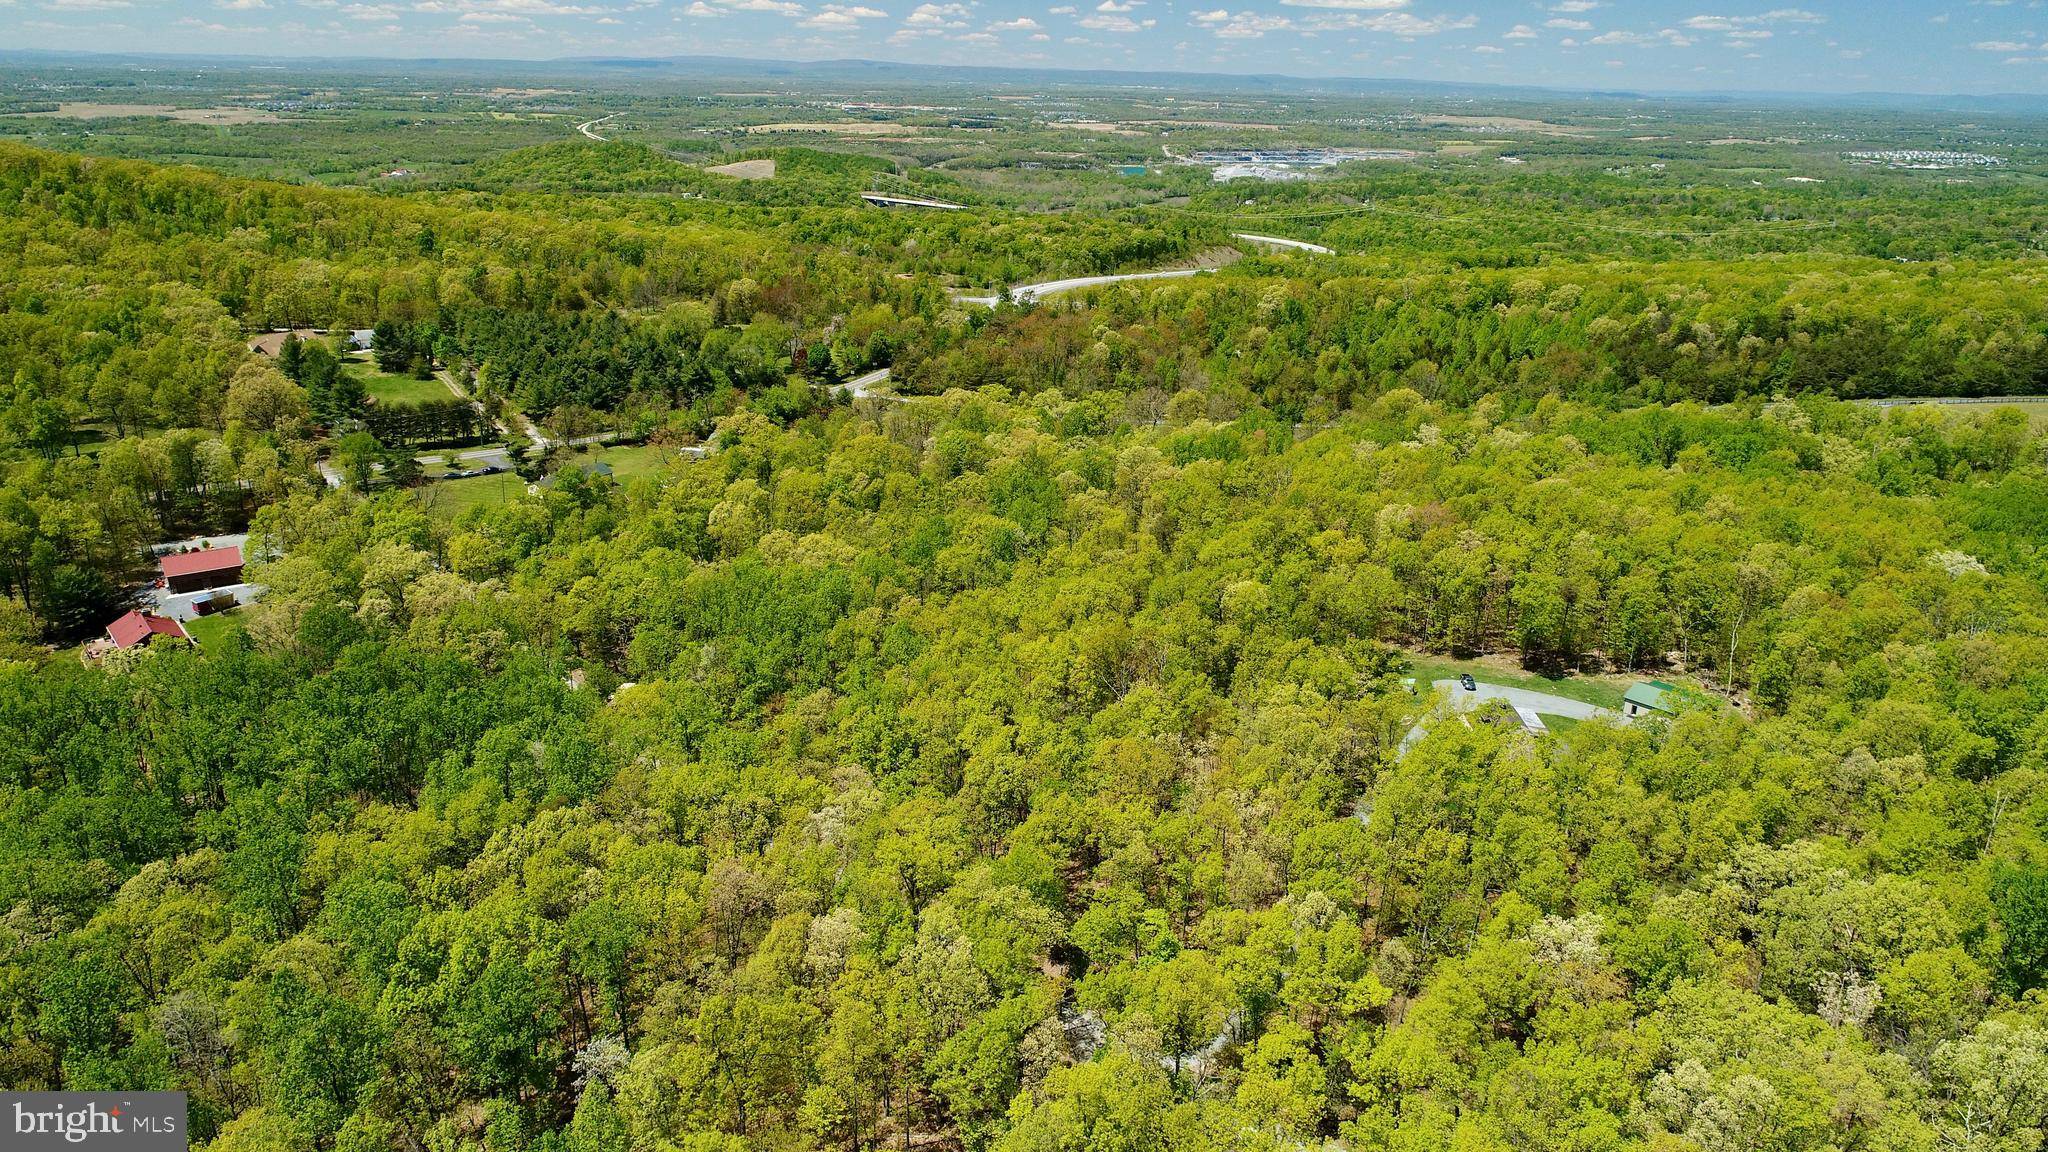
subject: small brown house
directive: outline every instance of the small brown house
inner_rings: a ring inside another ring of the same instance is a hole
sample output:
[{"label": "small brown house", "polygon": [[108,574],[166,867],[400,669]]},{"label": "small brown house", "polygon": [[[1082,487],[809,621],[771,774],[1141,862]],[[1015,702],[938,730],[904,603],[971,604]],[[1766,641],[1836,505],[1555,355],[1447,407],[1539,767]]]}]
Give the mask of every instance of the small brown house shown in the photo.
[{"label": "small brown house", "polygon": [[166,586],[173,593],[187,593],[242,583],[243,556],[239,547],[223,547],[163,556],[160,562]]}]

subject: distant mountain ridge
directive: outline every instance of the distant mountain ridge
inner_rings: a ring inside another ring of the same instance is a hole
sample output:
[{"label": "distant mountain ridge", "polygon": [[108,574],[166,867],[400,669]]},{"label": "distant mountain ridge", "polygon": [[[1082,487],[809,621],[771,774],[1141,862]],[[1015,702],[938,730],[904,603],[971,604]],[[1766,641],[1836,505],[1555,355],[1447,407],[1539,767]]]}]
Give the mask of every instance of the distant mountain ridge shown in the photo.
[{"label": "distant mountain ridge", "polygon": [[1115,69],[1076,69],[924,64],[856,58],[796,60],[700,55],[649,57],[602,55],[533,60],[466,58],[391,58],[62,52],[0,49],[0,65],[153,63],[206,64],[234,67],[289,66],[294,69],[406,75],[423,72],[494,76],[623,73],[643,77],[667,75],[756,81],[779,77],[817,81],[897,82],[905,85],[990,84],[1016,88],[1070,86],[1375,96],[1414,96],[1596,102],[1656,101],[1713,104],[1756,102],[1794,106],[1883,108],[1918,111],[1980,111],[2009,114],[2048,113],[2048,95],[2010,94],[1813,93],[1782,91],[1696,90],[1613,90],[1361,77],[1308,77],[1274,73],[1245,74]]}]

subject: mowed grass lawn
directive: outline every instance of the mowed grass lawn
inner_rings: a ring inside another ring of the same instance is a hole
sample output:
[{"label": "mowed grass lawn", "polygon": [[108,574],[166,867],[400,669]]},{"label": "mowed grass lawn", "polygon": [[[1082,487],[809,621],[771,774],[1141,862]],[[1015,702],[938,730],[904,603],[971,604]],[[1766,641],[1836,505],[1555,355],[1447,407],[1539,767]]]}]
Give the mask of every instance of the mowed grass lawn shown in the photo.
[{"label": "mowed grass lawn", "polygon": [[1576,676],[1559,679],[1503,667],[1493,662],[1461,660],[1423,654],[1410,653],[1411,676],[1425,684],[1440,679],[1450,679],[1469,672],[1479,682],[1546,693],[1611,709],[1619,709],[1628,686],[1639,677],[1619,676]]},{"label": "mowed grass lawn", "polygon": [[186,631],[200,646],[202,650],[215,646],[230,633],[243,627],[238,612],[230,611],[191,619],[183,622]]},{"label": "mowed grass lawn", "polygon": [[[510,471],[487,476],[441,481],[418,488],[417,497],[430,514],[452,520],[459,518],[471,508],[501,506],[526,494],[526,482]],[[672,447],[653,445],[626,445],[579,451],[566,460],[564,469],[601,462],[611,466],[615,480],[622,483],[636,477],[652,474],[684,457]]]},{"label": "mowed grass lawn", "polygon": [[515,473],[508,471],[491,475],[435,482],[418,488],[416,497],[424,508],[433,516],[450,520],[458,519],[471,509],[502,506],[525,494],[527,484]]},{"label": "mowed grass lawn", "polygon": [[344,366],[344,372],[363,381],[367,395],[380,404],[411,404],[452,399],[454,395],[439,378],[420,380],[411,375],[384,373],[369,357],[357,355],[349,357]]},{"label": "mowed grass lawn", "polygon": [[680,458],[680,454],[672,447],[648,444],[604,447],[593,451],[581,451],[571,458],[571,465],[587,465],[602,461],[613,469],[615,478],[623,480],[652,473]]}]

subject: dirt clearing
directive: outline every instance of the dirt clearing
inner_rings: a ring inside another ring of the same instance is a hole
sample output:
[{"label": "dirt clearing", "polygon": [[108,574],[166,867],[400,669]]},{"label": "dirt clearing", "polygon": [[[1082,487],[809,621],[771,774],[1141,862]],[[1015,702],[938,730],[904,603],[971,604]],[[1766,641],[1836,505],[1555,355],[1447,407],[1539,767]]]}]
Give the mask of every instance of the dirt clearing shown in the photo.
[{"label": "dirt clearing", "polygon": [[707,173],[723,175],[744,180],[761,180],[772,179],[776,174],[776,161],[772,158],[743,160],[704,168]]},{"label": "dirt clearing", "polygon": [[63,103],[55,110],[23,113],[27,116],[81,119],[96,119],[153,116],[194,123],[227,124],[279,123],[282,119],[275,114],[237,107],[179,108],[163,105]]}]

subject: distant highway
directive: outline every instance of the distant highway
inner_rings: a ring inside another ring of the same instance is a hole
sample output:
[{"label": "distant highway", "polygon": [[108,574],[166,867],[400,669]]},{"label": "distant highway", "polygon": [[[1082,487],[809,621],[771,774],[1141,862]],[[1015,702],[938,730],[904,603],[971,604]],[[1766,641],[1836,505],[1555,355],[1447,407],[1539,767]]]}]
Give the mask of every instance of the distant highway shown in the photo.
[{"label": "distant highway", "polygon": [[2048,396],[2034,395],[2014,395],[2016,396],[1946,397],[1900,397],[1865,400],[1861,402],[1880,408],[1920,405],[2008,405],[2048,403]]},{"label": "distant highway", "polygon": [[607,138],[603,137],[594,130],[596,126],[616,117],[621,113],[614,113],[576,125],[577,129],[581,134],[594,141],[605,142]]}]

